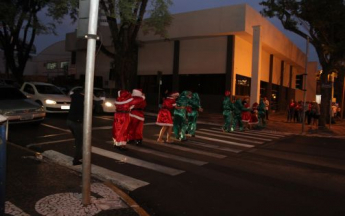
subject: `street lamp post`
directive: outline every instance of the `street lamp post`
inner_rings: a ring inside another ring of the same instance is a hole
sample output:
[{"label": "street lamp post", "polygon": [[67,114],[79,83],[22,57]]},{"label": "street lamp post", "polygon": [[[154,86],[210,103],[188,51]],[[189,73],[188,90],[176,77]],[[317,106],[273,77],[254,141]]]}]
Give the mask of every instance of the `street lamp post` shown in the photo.
[{"label": "street lamp post", "polygon": [[305,70],[303,82],[303,106],[302,123],[302,134],[304,131],[305,125],[305,121],[306,103],[306,95],[307,89],[306,91],[307,86],[307,82],[308,68],[308,64],[309,46],[309,38],[307,35],[306,48],[306,55],[305,66]]}]

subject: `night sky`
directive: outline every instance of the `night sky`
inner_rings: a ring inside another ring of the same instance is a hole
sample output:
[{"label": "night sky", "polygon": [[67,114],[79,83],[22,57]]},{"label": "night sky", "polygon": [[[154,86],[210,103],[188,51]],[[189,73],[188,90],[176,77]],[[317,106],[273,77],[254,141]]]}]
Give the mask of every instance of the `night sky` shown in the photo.
[{"label": "night sky", "polygon": [[[175,14],[176,13],[186,12],[218,7],[233,5],[239,4],[246,3],[258,11],[259,11],[263,8],[259,4],[260,0],[173,0],[173,4],[170,8],[171,13]],[[40,53],[44,49],[54,43],[65,39],[65,34],[76,30],[76,24],[72,24],[70,20],[66,17],[65,22],[57,26],[57,36],[51,35],[47,35],[37,36],[35,44],[37,48],[37,53]],[[299,47],[304,53],[306,49],[306,40],[291,32],[284,30],[278,19],[270,19],[270,21]],[[310,45],[310,50],[309,61],[318,61],[314,48]]]}]

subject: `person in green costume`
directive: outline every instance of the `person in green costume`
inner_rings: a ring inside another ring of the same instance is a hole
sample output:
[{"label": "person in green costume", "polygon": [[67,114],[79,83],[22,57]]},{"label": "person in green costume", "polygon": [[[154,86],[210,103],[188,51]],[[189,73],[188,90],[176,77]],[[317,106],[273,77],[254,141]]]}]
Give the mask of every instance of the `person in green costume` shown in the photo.
[{"label": "person in green costume", "polygon": [[192,92],[192,96],[188,103],[188,106],[191,107],[191,111],[189,112],[187,112],[188,124],[187,132],[193,137],[195,137],[196,125],[197,118],[199,114],[199,110],[201,113],[203,110],[200,103],[200,99],[198,93],[194,92],[193,94]]},{"label": "person in green costume", "polygon": [[266,117],[265,119],[266,113],[265,115],[266,111],[266,106],[263,100],[264,99],[260,99],[260,102],[258,108],[258,113],[259,123],[259,127],[265,127],[266,125],[266,119],[265,121]]},{"label": "person in green costume", "polygon": [[182,141],[186,141],[186,131],[188,126],[186,110],[189,101],[191,96],[191,92],[189,91],[183,91],[180,95],[176,101],[176,105],[174,111],[173,129],[175,137],[179,140]]},{"label": "person in green costume", "polygon": [[223,102],[223,114],[224,120],[225,122],[223,127],[222,128],[223,132],[227,132],[234,131],[234,126],[233,124],[234,120],[233,113],[234,109],[234,105],[231,100],[231,92],[229,91],[225,91],[225,96]]},{"label": "person in green costume", "polygon": [[234,115],[233,128],[235,128],[238,124],[239,126],[240,131],[242,131],[244,130],[242,121],[242,117],[241,115],[242,111],[250,111],[250,109],[244,107],[240,98],[238,98],[234,104]]}]

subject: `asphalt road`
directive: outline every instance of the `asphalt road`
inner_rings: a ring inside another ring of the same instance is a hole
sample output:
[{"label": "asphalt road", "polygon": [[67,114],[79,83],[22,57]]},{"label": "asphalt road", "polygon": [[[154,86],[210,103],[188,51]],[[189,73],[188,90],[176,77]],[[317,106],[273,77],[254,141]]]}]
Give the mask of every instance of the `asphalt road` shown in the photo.
[{"label": "asphalt road", "polygon": [[[199,215],[203,216],[238,215],[345,215],[345,143],[342,139],[298,136],[272,131],[259,131],[239,132],[227,134],[221,132],[220,127],[211,125],[198,125],[198,130],[195,138],[190,138],[185,142],[176,142],[172,144],[162,144],[155,142],[160,128],[154,124],[155,117],[146,117],[143,146],[128,145],[129,151],[120,151],[112,147],[111,138],[112,115],[102,115],[93,117],[92,146],[92,164],[123,175],[124,179],[119,179],[122,188],[150,214],[167,216],[186,215],[190,216]],[[11,125],[9,131],[9,142],[42,152],[52,150],[68,156],[73,156],[73,138],[66,126],[66,115],[48,115],[45,121],[39,126]],[[138,183],[132,186],[128,177]],[[143,183],[140,187],[138,182]]]}]

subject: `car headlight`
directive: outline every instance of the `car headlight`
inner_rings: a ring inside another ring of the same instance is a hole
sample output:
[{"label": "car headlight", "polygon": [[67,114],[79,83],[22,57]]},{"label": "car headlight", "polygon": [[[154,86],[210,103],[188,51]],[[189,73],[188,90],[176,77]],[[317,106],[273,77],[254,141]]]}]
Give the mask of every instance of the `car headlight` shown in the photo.
[{"label": "car headlight", "polygon": [[46,99],[45,102],[47,104],[53,105],[56,104],[56,101],[48,99]]},{"label": "car headlight", "polygon": [[108,107],[112,107],[114,105],[110,102],[105,102],[105,106]]}]

